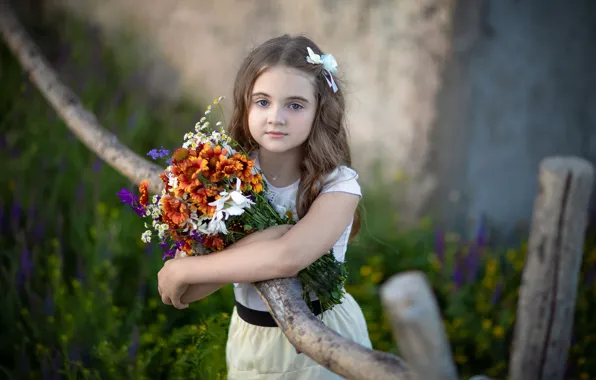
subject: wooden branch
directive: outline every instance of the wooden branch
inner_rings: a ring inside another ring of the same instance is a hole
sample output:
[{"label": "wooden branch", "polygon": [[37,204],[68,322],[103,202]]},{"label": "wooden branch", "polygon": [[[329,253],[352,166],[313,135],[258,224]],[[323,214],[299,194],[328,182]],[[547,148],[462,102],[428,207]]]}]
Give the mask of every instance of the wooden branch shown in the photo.
[{"label": "wooden branch", "polygon": [[406,272],[392,277],[381,289],[381,299],[391,321],[394,334],[400,350],[412,373],[412,378],[430,380],[457,380],[458,376],[453,360],[447,337],[441,320],[437,303],[432,291],[424,275],[420,272]]},{"label": "wooden branch", "polygon": [[340,375],[350,379],[398,380],[403,379],[409,379],[408,372],[400,359],[393,355],[379,351],[371,350],[344,337],[327,327],[316,317],[309,310],[306,304],[301,298],[301,287],[298,279],[277,279],[270,281],[255,283],[255,285],[278,324],[291,343],[301,351],[322,365]]},{"label": "wooden branch", "polygon": [[[75,133],[88,148],[95,152],[108,164],[136,184],[147,178],[150,185],[149,190],[153,193],[161,193],[162,183],[158,176],[163,169],[138,155],[127,147],[119,143],[115,136],[103,128],[92,113],[86,110],[73,92],[62,84],[37,47],[20,24],[9,6],[4,0],[0,0],[0,33],[34,83],[65,122],[68,128]],[[302,299],[299,287],[286,278],[258,283],[256,286],[267,306],[289,340],[299,350],[331,370],[351,379],[407,379],[406,372],[401,361],[395,356],[368,349],[340,336],[323,324],[313,316]]]},{"label": "wooden branch", "polygon": [[593,183],[594,169],[587,161],[573,157],[550,157],[541,162],[539,176],[539,191],[535,204],[527,256],[522,278],[509,374],[510,379],[515,380],[535,379],[540,380],[552,380],[563,379],[573,322],[579,272],[581,263],[586,225],[587,207]]}]

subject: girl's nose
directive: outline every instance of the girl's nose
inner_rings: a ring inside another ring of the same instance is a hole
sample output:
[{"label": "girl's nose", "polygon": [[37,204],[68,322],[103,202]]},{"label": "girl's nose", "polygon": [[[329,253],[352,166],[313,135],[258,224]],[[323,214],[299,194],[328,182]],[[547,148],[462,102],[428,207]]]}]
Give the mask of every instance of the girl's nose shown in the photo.
[{"label": "girl's nose", "polygon": [[283,111],[283,109],[279,109],[278,107],[270,107],[270,112],[268,116],[268,124],[273,125],[284,125],[286,124],[285,115]]}]

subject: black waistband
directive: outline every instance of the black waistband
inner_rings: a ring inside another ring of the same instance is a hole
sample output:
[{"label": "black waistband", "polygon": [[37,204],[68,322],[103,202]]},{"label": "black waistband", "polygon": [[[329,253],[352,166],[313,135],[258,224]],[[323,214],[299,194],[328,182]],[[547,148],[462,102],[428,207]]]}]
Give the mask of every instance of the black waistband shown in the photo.
[{"label": "black waistband", "polygon": [[[238,315],[242,319],[247,323],[263,327],[278,327],[274,319],[271,314],[267,311],[261,311],[248,308],[236,301],[236,307]],[[322,310],[321,305],[319,300],[314,300],[316,301],[312,301],[312,305],[315,315],[321,314]]]}]

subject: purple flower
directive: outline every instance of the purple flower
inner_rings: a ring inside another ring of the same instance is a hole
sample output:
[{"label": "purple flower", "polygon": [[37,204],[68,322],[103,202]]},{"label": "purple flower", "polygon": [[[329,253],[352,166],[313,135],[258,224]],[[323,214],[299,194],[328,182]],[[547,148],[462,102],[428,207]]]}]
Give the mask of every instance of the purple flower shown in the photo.
[{"label": "purple flower", "polygon": [[21,221],[22,209],[17,200],[16,202],[12,204],[11,211],[11,219],[13,222],[15,226],[19,226]]},{"label": "purple flower", "polygon": [[130,130],[131,129],[136,125],[137,121],[137,117],[136,113],[132,112],[127,121],[127,126]]},{"label": "purple flower", "polygon": [[98,173],[101,169],[103,165],[103,160],[99,159],[101,158],[96,158],[93,167],[93,171],[96,173]]},{"label": "purple flower", "polygon": [[443,264],[444,266],[445,243],[444,233],[440,230],[438,228],[435,232],[435,252],[442,267]]},{"label": "purple flower", "polygon": [[123,188],[116,194],[120,197],[121,203],[127,204],[141,217],[145,217],[145,210],[143,206],[138,203],[138,197],[131,193],[127,189]]},{"label": "purple flower", "polygon": [[136,355],[139,344],[139,330],[138,326],[135,325],[133,328],[132,335],[132,339],[131,344],[128,351],[129,357],[135,357]]},{"label": "purple flower", "polygon": [[169,155],[169,151],[163,148],[163,146],[159,149],[153,149],[147,153],[147,155],[153,157],[151,158],[155,160],[158,158],[165,157]]},{"label": "purple flower", "polygon": [[495,288],[494,292],[491,298],[491,302],[493,305],[497,303],[499,301],[501,294],[503,285],[502,280],[500,280]]},{"label": "purple flower", "polygon": [[129,191],[127,189],[123,188],[117,194],[120,198],[122,203],[128,204],[128,205],[132,206],[138,202],[138,197],[137,197]]},{"label": "purple flower", "polygon": [[48,316],[53,316],[54,314],[54,302],[51,294],[51,290],[48,286],[47,290],[44,305],[45,314]]},{"label": "purple flower", "polygon": [[487,240],[487,229],[486,216],[482,215],[477,229],[476,236],[476,243],[480,249],[486,246]]},{"label": "purple flower", "polygon": [[471,247],[465,259],[466,279],[467,282],[470,283],[476,279],[479,268],[480,258],[480,250],[477,244],[474,242]]},{"label": "purple flower", "polygon": [[26,282],[30,279],[33,267],[33,263],[32,263],[29,250],[25,247],[21,252],[21,258],[20,267],[18,271],[17,284],[19,289],[21,289],[24,282]]}]

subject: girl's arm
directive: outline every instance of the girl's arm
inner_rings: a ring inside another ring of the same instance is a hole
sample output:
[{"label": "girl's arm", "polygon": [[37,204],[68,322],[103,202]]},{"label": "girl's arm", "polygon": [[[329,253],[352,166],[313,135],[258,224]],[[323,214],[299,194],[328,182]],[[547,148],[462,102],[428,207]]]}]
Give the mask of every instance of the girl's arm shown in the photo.
[{"label": "girl's arm", "polygon": [[[278,238],[282,236],[293,226],[289,225],[281,225],[268,228],[264,230],[250,234],[232,245],[231,247],[243,247],[251,243],[258,241],[265,241]],[[191,284],[182,296],[181,301],[182,303],[187,304],[200,300],[212,294],[221,288],[225,283],[198,283],[196,284]],[[175,259],[186,259],[186,257],[180,257],[177,251]]]},{"label": "girl's arm", "polygon": [[235,246],[211,255],[189,257],[185,259],[184,264],[172,269],[171,273],[164,273],[164,277],[179,276],[177,281],[181,281],[187,284],[206,283],[249,283],[277,278],[291,277],[329,251],[351,222],[360,198],[358,195],[340,192],[332,192],[320,195],[312,204],[307,214],[283,236],[270,240],[253,242],[244,246]]}]

